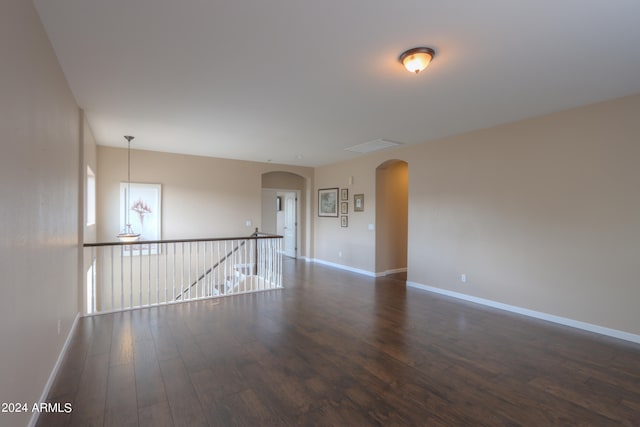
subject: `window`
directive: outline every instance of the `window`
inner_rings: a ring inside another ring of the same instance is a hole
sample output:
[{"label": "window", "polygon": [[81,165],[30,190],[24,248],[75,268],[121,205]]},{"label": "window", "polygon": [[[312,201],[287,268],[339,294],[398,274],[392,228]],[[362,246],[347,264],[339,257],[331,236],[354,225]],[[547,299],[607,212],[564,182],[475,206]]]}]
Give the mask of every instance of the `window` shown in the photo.
[{"label": "window", "polygon": [[88,165],[87,167],[87,172],[86,195],[86,225],[88,226],[95,225],[96,221],[96,181],[94,173]]}]

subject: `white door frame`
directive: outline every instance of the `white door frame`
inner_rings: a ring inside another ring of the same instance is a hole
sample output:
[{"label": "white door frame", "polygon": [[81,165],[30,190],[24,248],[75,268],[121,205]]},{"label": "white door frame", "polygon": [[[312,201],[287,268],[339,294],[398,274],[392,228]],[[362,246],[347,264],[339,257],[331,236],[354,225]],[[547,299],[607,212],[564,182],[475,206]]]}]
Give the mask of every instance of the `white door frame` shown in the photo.
[{"label": "white door frame", "polygon": [[[298,258],[300,252],[301,244],[301,235],[300,228],[301,220],[300,216],[301,214],[299,206],[301,195],[301,190],[292,189],[270,188],[263,188],[263,190],[269,190],[278,192],[283,193],[287,192],[291,193],[295,193],[296,197],[295,210],[296,219],[295,217],[295,239],[296,245],[295,250],[295,254],[294,258]],[[277,228],[277,218],[276,220],[276,230]]]}]

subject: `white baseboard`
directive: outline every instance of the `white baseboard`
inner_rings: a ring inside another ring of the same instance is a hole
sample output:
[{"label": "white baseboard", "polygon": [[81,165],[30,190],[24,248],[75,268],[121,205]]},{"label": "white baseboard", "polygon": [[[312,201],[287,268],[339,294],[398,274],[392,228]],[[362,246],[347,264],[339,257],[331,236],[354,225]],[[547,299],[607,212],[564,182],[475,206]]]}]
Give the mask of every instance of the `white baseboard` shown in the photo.
[{"label": "white baseboard", "polygon": [[465,294],[434,287],[413,282],[407,281],[407,286],[413,287],[419,289],[448,296],[459,299],[491,307],[523,315],[567,326],[616,338],[636,343],[640,343],[640,335],[638,335],[622,331],[588,323],[546,313],[506,304]]},{"label": "white baseboard", "polygon": [[407,272],[407,268],[406,267],[404,268],[400,268],[387,270],[381,275],[385,275],[383,276],[399,273],[405,273]]},{"label": "white baseboard", "polygon": [[[487,306],[535,318],[595,333],[640,344],[640,335],[605,327],[576,320],[520,307],[506,304],[465,294],[425,285],[414,282],[406,281],[407,286],[416,288]],[[378,277],[401,272],[406,272],[407,268],[390,270],[380,273],[376,273],[318,259],[309,258],[305,258],[305,262],[313,262],[373,277]]]},{"label": "white baseboard", "polygon": [[[79,311],[75,318],[59,355],[42,393],[38,402],[39,404],[45,402],[61,366],[67,351],[81,315]],[[28,424],[29,427],[35,427],[40,413],[39,411],[34,411]]]},{"label": "white baseboard", "polygon": [[372,277],[379,277],[376,273],[369,271],[348,266],[327,261],[319,259],[311,259],[312,262],[332,267],[352,272],[365,275]]},{"label": "white baseboard", "polygon": [[402,268],[387,270],[383,272],[374,272],[362,269],[352,267],[341,264],[331,262],[319,259],[305,258],[305,262],[311,262],[320,264],[344,270],[356,273],[365,275],[371,277],[383,277],[391,274],[407,272],[407,268]]}]

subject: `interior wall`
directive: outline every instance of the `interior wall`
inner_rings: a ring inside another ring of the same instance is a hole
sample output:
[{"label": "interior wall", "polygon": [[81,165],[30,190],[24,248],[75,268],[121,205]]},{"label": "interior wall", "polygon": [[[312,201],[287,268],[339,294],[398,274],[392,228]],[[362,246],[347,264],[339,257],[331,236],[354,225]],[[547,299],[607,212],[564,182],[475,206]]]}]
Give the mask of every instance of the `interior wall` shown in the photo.
[{"label": "interior wall", "polygon": [[[0,283],[0,373],[0,402],[26,402],[30,405],[39,400],[78,311],[78,279],[79,215],[80,113],[31,1],[7,0],[0,3],[0,119],[2,154],[0,158],[0,269],[2,276]],[[25,426],[32,414],[26,413],[0,413],[0,424],[4,426]]]},{"label": "interior wall", "polygon": [[[421,146],[412,151],[412,158],[419,160],[422,166],[410,170],[411,184],[409,258],[409,280],[637,334],[640,330],[638,274],[640,270],[640,194],[637,189],[640,176],[637,160],[640,156],[639,134],[640,96],[634,96],[477,132]],[[458,276],[467,273],[468,283],[461,283]]]},{"label": "interior wall", "polygon": [[[360,178],[374,182],[375,167],[386,159],[401,159],[410,163],[408,273],[410,281],[640,335],[640,289],[637,285],[640,271],[640,193],[636,190],[640,177],[638,136],[640,132],[640,94],[417,145],[377,153],[348,162],[317,168],[315,189],[346,184],[348,175],[355,175],[356,192],[365,192],[365,211],[361,218],[355,213],[348,229],[340,231],[338,220],[321,218],[316,221],[316,257],[372,272],[375,255],[366,245],[375,246],[365,224],[371,220],[369,196],[373,191],[370,184],[359,182]],[[349,248],[350,256],[339,261],[334,252],[341,247]],[[460,282],[460,274],[467,274],[467,283]]]},{"label": "interior wall", "polygon": [[276,199],[278,191],[271,189],[262,189],[262,200],[261,231],[268,233],[275,234],[277,233],[277,224]]},{"label": "interior wall", "polygon": [[405,161],[390,160],[376,168],[376,272],[381,274],[406,269],[407,263],[408,215],[408,165]]},{"label": "interior wall", "polygon": [[[375,270],[375,239],[376,213],[375,172],[377,166],[388,159],[388,152],[383,152],[357,158],[353,160],[319,167],[315,168],[315,184],[313,194],[314,237],[314,255],[317,260],[346,266],[373,274]],[[349,193],[349,204],[348,227],[341,227],[340,218],[318,216],[317,208],[318,189],[333,187],[348,189]],[[354,194],[364,194],[364,212],[353,212],[353,200]]]},{"label": "interior wall", "polygon": [[[131,149],[131,182],[156,183],[162,184],[162,239],[247,236],[253,233],[256,227],[262,229],[261,221],[262,213],[262,175],[276,168],[310,179],[312,175],[311,168],[185,155],[137,150]],[[98,146],[98,239],[102,241],[114,241],[119,231],[119,183],[127,180],[126,148]],[[245,221],[252,221],[248,227]]]}]

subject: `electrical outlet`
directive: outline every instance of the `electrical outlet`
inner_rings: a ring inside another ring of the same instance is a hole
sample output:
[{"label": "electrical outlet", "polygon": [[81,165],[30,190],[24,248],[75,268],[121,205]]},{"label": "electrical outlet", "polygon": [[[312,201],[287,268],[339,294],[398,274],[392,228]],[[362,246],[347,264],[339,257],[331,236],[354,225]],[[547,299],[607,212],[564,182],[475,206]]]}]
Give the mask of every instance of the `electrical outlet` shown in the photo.
[{"label": "electrical outlet", "polygon": [[342,251],[339,251],[338,253],[338,257],[342,257]]},{"label": "electrical outlet", "polygon": [[61,321],[62,320],[58,319],[57,326],[57,332],[59,336],[61,332]]},{"label": "electrical outlet", "polygon": [[460,276],[460,280],[462,283],[466,283],[467,282],[467,278],[466,274],[461,274]]}]

